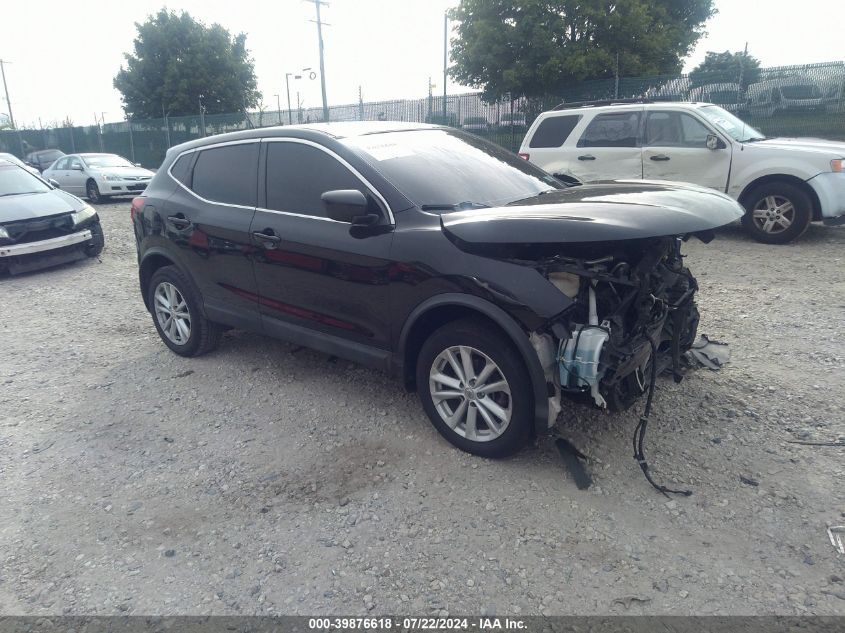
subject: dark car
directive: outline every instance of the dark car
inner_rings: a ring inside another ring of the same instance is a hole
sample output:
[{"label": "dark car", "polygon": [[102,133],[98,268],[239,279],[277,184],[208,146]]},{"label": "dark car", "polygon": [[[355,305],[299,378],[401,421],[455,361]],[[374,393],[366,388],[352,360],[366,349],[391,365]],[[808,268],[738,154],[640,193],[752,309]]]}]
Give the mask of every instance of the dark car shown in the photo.
[{"label": "dark car", "polygon": [[741,218],[742,209],[725,195],[698,187],[644,182],[610,183],[569,187],[503,148],[458,130],[431,126],[381,122],[258,129],[202,139],[172,148],[143,196],[132,201],[142,296],[164,343],[180,356],[196,356],[217,347],[223,328],[244,328],[291,341],[393,373],[419,392],[423,407],[440,433],[461,449],[487,456],[509,454],[534,432],[548,428],[557,419],[561,393],[614,409],[625,409],[648,389],[652,358],[665,367],[691,346],[697,329],[696,282],[681,260],[681,242],[693,234],[708,240],[714,228]]},{"label": "dark car", "polygon": [[100,255],[104,245],[104,239],[98,216],[94,209],[73,195],[60,190],[24,169],[7,161],[0,160],[0,273],[20,273]]},{"label": "dark car", "polygon": [[53,164],[57,160],[65,155],[65,153],[57,149],[46,149],[29,153],[25,158],[26,163],[42,172]]}]

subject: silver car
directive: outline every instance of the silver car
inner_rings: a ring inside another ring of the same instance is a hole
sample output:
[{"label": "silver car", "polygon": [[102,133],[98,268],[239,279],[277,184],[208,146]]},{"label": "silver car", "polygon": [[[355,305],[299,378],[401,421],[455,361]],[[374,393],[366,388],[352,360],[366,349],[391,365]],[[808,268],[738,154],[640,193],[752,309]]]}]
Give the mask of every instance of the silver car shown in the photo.
[{"label": "silver car", "polygon": [[42,173],[42,177],[48,180],[55,180],[64,191],[87,198],[93,203],[97,203],[108,197],[137,194],[145,190],[155,172],[134,165],[123,157],[114,154],[96,153],[82,153],[68,155],[59,159]]}]

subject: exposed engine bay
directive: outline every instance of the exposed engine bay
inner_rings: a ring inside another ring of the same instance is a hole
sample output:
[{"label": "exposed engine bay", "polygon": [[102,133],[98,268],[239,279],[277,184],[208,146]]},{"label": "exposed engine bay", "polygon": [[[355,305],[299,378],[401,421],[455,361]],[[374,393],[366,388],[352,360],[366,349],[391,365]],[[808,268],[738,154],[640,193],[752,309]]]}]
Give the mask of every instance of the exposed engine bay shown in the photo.
[{"label": "exposed engine bay", "polygon": [[551,321],[547,332],[532,334],[532,342],[551,381],[562,394],[574,399],[592,401],[596,406],[613,411],[626,410],[648,391],[652,373],[651,363],[656,362],[656,374],[670,368],[678,381],[681,377],[680,358],[695,342],[699,316],[693,297],[698,287],[694,277],[684,265],[681,250],[682,239],[678,237],[663,237],[608,244],[607,254],[597,258],[595,245],[569,245],[567,253],[550,255],[535,263],[538,270],[563,293],[574,300],[573,305]]}]

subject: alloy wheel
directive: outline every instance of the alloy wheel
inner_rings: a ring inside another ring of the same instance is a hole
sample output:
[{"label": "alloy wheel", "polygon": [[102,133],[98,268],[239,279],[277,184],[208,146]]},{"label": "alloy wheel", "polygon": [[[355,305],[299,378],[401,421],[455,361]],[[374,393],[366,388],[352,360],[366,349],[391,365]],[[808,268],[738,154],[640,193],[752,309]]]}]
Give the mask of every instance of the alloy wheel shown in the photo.
[{"label": "alloy wheel", "polygon": [[497,364],[480,350],[467,346],[452,346],[441,352],[433,361],[429,375],[429,390],[435,409],[447,426],[457,434],[471,441],[484,442],[494,440],[503,434],[511,421],[512,405],[510,387],[506,378]]},{"label": "alloy wheel", "polygon": [[191,315],[184,297],[175,285],[168,282],[162,281],[156,288],[154,295],[154,307],[157,320],[161,330],[170,341],[176,345],[183,345],[187,343],[191,333]]},{"label": "alloy wheel", "polygon": [[755,206],[752,212],[752,218],[754,223],[757,228],[766,233],[775,234],[780,233],[788,229],[795,220],[795,208],[792,202],[788,199],[782,196],[776,195],[769,195],[759,201]]}]

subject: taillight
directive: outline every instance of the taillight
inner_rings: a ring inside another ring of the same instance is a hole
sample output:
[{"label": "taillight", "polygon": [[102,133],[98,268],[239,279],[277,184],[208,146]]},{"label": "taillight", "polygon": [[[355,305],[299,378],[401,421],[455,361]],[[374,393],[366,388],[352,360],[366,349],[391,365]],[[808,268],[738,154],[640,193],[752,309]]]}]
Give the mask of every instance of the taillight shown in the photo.
[{"label": "taillight", "polygon": [[523,159],[527,161],[529,160],[530,156],[528,153],[518,153],[518,156]]},{"label": "taillight", "polygon": [[142,210],[144,203],[144,197],[137,197],[132,200],[130,211],[130,219],[134,222],[136,214]]}]

